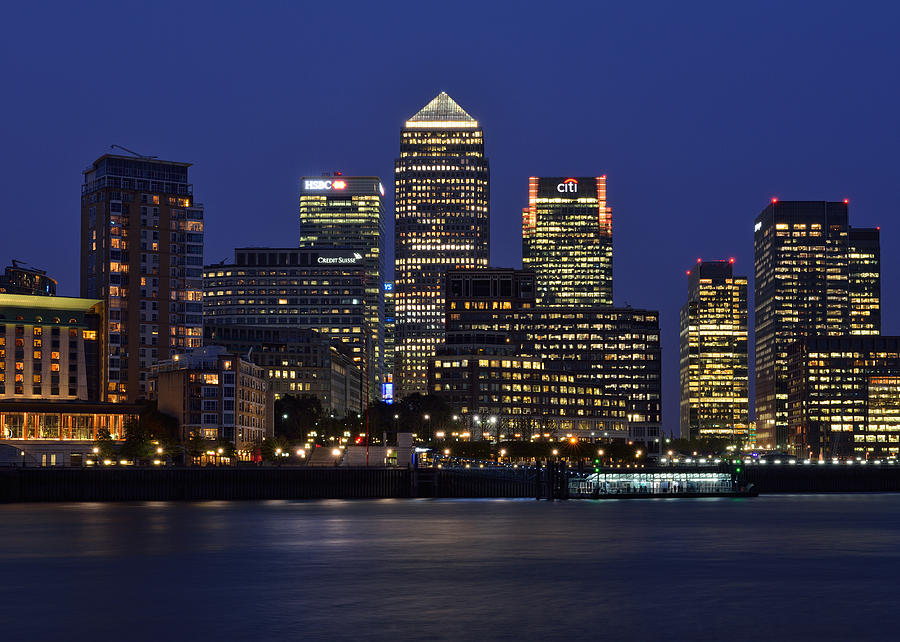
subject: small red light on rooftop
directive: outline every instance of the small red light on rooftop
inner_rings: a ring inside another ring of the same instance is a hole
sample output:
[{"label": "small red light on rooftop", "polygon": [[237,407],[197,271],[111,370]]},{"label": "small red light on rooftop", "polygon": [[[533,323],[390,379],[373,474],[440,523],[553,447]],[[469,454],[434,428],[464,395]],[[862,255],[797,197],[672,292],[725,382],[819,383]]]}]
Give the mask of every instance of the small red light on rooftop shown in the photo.
[{"label": "small red light on rooftop", "polygon": [[689,271],[688,269],[686,272],[686,275],[690,275],[691,273],[690,269]]},{"label": "small red light on rooftop", "polygon": [[702,259],[698,257],[697,261],[698,265],[700,263],[702,263]]},{"label": "small red light on rooftop", "polygon": [[772,197],[771,202],[774,204],[778,202],[778,201],[777,197]]},{"label": "small red light on rooftop", "polygon": [[880,231],[880,226],[876,226],[876,230],[879,231]]},{"label": "small red light on rooftop", "polygon": [[845,198],[843,201],[844,204],[848,204],[849,203],[849,199]]},{"label": "small red light on rooftop", "polygon": [[735,263],[735,259],[736,258],[732,257],[730,258],[729,259],[729,263],[733,264]]}]

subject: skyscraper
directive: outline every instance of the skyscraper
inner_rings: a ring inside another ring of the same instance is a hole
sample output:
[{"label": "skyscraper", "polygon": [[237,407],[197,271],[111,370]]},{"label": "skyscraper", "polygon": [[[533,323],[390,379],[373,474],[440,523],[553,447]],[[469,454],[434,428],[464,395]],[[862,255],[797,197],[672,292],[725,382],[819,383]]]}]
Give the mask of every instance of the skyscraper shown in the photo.
[{"label": "skyscraper", "polygon": [[379,177],[365,177],[345,176],[337,174],[318,177],[303,177],[301,181],[299,215],[300,229],[299,248],[329,248],[353,250],[363,255],[365,267],[365,315],[370,335],[370,351],[368,367],[364,364],[363,371],[369,375],[371,399],[378,398],[380,392],[377,387],[381,379],[384,363],[384,296],[383,292],[384,260],[384,188]]},{"label": "skyscraper", "polygon": [[539,305],[554,307],[613,305],[611,209],[606,205],[606,176],[595,178],[546,178],[530,177],[529,182],[529,204],[523,211],[523,268],[536,273]]},{"label": "skyscraper", "polygon": [[851,228],[849,230],[849,269],[850,325],[851,333],[857,335],[878,335],[881,331],[881,315],[880,298],[881,290],[880,267],[880,228]]},{"label": "skyscraper", "polygon": [[393,281],[385,281],[384,286],[384,366],[382,380],[382,399],[386,401],[394,401],[394,368],[395,346],[395,298]]},{"label": "skyscraper", "polygon": [[787,406],[788,394],[786,372],[788,350],[793,341],[853,334],[880,334],[880,253],[878,249],[878,230],[849,228],[847,202],[797,201],[773,201],[757,217],[754,228],[755,262],[755,323],[756,407],[757,442],[764,447],[789,447]]},{"label": "skyscraper", "polygon": [[406,122],[401,132],[400,156],[395,163],[396,224],[395,229],[395,291],[396,313],[395,366],[395,395],[400,398],[412,393],[426,391],[428,359],[444,338],[444,272],[457,267],[484,267],[489,263],[489,165],[484,153],[483,132],[478,123],[443,91]]},{"label": "skyscraper", "polygon": [[700,261],[688,274],[688,299],[681,311],[680,353],[681,411],[681,435],[685,438],[748,438],[748,337],[747,278],[733,276],[733,260],[725,261]]},{"label": "skyscraper", "polygon": [[151,365],[174,354],[200,346],[202,341],[202,284],[204,221],[204,206],[195,203],[188,175],[189,163],[163,161],[148,157],[131,157],[106,154],[84,171],[81,202],[81,297],[104,300],[109,351],[106,396],[110,402],[133,401],[146,395],[146,378]]}]

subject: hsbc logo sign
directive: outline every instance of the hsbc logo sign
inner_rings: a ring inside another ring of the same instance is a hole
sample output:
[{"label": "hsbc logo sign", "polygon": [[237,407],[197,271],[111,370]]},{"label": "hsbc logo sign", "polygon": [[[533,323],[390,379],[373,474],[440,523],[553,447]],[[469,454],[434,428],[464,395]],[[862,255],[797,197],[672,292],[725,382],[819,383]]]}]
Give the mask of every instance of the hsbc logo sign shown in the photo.
[{"label": "hsbc logo sign", "polygon": [[578,181],[573,178],[567,178],[556,186],[556,190],[560,193],[578,193]]},{"label": "hsbc logo sign", "polygon": [[331,180],[323,179],[318,180],[304,180],[304,189],[311,191],[320,191],[343,190],[347,188],[347,182],[342,179]]}]

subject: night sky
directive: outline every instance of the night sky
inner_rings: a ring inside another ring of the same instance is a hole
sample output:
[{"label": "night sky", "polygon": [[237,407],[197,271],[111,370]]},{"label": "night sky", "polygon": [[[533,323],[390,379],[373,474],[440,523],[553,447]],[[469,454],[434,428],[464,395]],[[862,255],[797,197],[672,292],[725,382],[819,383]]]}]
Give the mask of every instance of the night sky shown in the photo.
[{"label": "night sky", "polygon": [[[60,281],[60,294],[77,296],[80,172],[114,143],[164,159],[191,162],[195,198],[207,207],[206,263],[231,258],[236,245],[296,245],[298,177],[329,171],[382,176],[390,196],[402,122],[444,89],[483,125],[492,174],[492,264],[521,266],[521,217],[529,175],[608,175],[608,198],[613,209],[615,302],[661,310],[664,369],[664,430],[678,430],[678,312],[686,295],[686,271],[698,259],[736,258],[736,271],[752,278],[752,221],[773,195],[785,200],[850,200],[851,225],[882,227],[884,334],[900,334],[900,306],[896,299],[900,253],[896,197],[900,143],[900,5],[837,3],[638,3],[417,2],[413,3],[153,3],[14,3],[4,8],[0,56],[3,233],[0,237],[0,264],[14,258],[45,269]],[[384,243],[392,259],[393,230]]]}]

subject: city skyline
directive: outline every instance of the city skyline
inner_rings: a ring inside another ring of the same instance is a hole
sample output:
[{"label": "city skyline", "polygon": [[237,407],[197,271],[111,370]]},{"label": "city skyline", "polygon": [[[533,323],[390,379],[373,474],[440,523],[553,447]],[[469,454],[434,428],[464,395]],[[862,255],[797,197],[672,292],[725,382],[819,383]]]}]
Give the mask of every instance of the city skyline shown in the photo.
[{"label": "city skyline", "polygon": [[[297,96],[280,87],[271,75],[250,80],[247,67],[238,66],[235,74],[257,89],[272,88],[285,105],[273,104],[265,125],[245,119],[253,102],[229,104],[228,93],[202,72],[210,64],[197,60],[202,83],[175,120],[153,116],[158,96],[124,115],[87,94],[85,107],[43,99],[40,87],[21,94],[21,102],[6,108],[19,125],[9,133],[8,147],[18,154],[4,156],[4,186],[15,213],[0,252],[45,270],[60,281],[60,295],[77,295],[77,249],[67,247],[77,227],[72,206],[77,172],[114,142],[163,158],[193,162],[192,179],[209,214],[204,262],[210,264],[229,256],[235,246],[278,246],[277,238],[295,238],[298,179],[332,169],[355,175],[378,175],[389,188],[399,126],[411,110],[445,89],[483,122],[492,169],[492,265],[519,267],[520,239],[508,240],[511,230],[519,229],[524,179],[531,175],[610,175],[609,201],[615,211],[616,303],[661,310],[665,426],[677,425],[677,349],[683,273],[699,257],[734,256],[742,274],[752,271],[752,219],[772,196],[788,199],[850,200],[857,225],[882,226],[884,334],[898,334],[897,306],[888,294],[896,287],[898,232],[890,226],[895,168],[886,152],[898,143],[898,127],[890,115],[897,91],[884,85],[877,70],[885,54],[879,32],[891,21],[871,22],[825,8],[798,32],[799,11],[772,22],[763,10],[741,9],[747,32],[764,33],[776,44],[757,57],[743,37],[730,45],[717,33],[715,17],[697,22],[698,11],[689,9],[660,28],[645,61],[633,57],[651,35],[627,9],[617,8],[607,18],[631,34],[633,45],[616,38],[600,48],[619,46],[632,64],[608,69],[600,119],[590,91],[578,86],[564,99],[521,100],[530,93],[524,80],[536,72],[551,73],[566,62],[583,71],[586,62],[566,55],[578,49],[536,49],[519,63],[503,58],[508,74],[494,77],[495,85],[469,77],[485,44],[458,58],[438,53],[413,62],[416,81],[380,93],[364,107],[351,101],[336,106],[333,98],[343,95],[335,81],[323,79],[323,92],[307,97],[297,114]],[[70,64],[50,55],[11,66],[14,87],[25,84],[28,71],[42,71],[69,92],[73,86],[61,76]],[[677,37],[674,76],[652,75],[650,85],[636,84],[648,63],[658,66]],[[840,26],[842,40],[835,48],[814,47],[816,58],[802,55],[820,29]],[[709,46],[723,47],[746,87],[719,75],[727,65],[706,57]],[[38,243],[29,232],[29,223],[49,210],[49,229]],[[671,91],[676,99],[668,112],[639,106]],[[811,101],[828,82],[840,86],[830,102]],[[211,31],[201,27],[190,49],[216,43]],[[787,104],[770,110],[764,97],[788,91]],[[256,54],[272,62],[298,44]],[[241,162],[243,155],[266,158],[265,168]],[[31,46],[14,34],[10,46],[27,52]],[[334,59],[336,67],[353,59],[354,48]],[[800,62],[812,64],[812,74],[797,79]],[[39,155],[41,166],[39,187],[30,181]],[[220,136],[223,123],[239,124],[228,138]],[[393,191],[388,189],[386,210],[393,211]],[[586,27],[553,25],[553,32]],[[478,33],[488,40],[493,33],[485,26]],[[685,28],[697,42],[682,42]],[[51,159],[42,150],[52,147],[56,153]],[[63,43],[73,37],[54,32]],[[372,20],[371,14],[345,20]],[[397,50],[385,42],[386,55]],[[186,19],[200,20],[192,9]],[[37,206],[32,194],[45,197]]]}]

